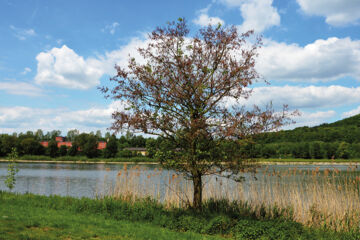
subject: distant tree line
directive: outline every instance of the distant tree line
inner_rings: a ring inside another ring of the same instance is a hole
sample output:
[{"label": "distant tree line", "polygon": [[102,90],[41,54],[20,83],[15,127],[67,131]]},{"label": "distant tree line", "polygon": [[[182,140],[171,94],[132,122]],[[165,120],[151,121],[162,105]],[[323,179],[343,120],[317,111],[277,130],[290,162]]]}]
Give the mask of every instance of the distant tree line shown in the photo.
[{"label": "distant tree line", "polygon": [[[81,133],[77,130],[69,130],[66,136],[66,141],[72,141],[72,147],[62,146],[58,147],[58,145],[54,138],[61,136],[61,131],[57,130],[45,133],[40,129],[34,132],[28,130],[26,133],[0,134],[0,157],[8,156],[11,152],[11,148],[16,148],[20,156],[27,155],[44,155],[52,157],[67,156],[86,156],[90,158],[99,157],[107,158],[122,157],[132,157],[137,156],[136,152],[124,149],[130,147],[140,147],[144,148],[148,145],[153,146],[154,139],[150,138],[146,138],[128,133],[125,135],[118,138],[108,132],[103,136],[100,131],[87,133]],[[97,144],[101,141],[107,142],[106,148],[102,150],[97,149]],[[45,147],[39,143],[43,141],[48,141],[48,147]]]},{"label": "distant tree line", "polygon": [[248,143],[242,151],[246,152],[250,157],[255,158],[292,158],[315,159],[341,159],[360,158],[360,143],[334,142],[312,141],[310,142],[283,142],[262,144],[256,143]]},{"label": "distant tree line", "polygon": [[[246,141],[241,144],[241,149],[234,149],[231,140],[220,143],[222,147],[223,151],[231,151],[246,157],[259,158],[293,158],[316,159],[339,159],[360,158],[360,115],[355,116],[330,124],[324,124],[314,127],[302,127],[290,130],[275,132],[269,132],[256,135],[252,141]],[[28,130],[26,133],[0,134],[0,157],[4,157],[11,153],[12,148],[15,147],[20,155],[46,155],[51,157],[66,156],[86,156],[90,158],[97,157],[109,158],[120,157],[132,157],[137,156],[136,152],[126,149],[129,148],[146,148],[149,157],[153,157],[159,148],[163,153],[166,149],[172,149],[168,142],[159,137],[157,138],[146,138],[140,135],[135,135],[129,132],[117,138],[116,136],[108,132],[102,135],[101,131],[86,133],[81,133],[76,129],[68,131],[66,137],[66,141],[72,141],[72,147],[61,146],[59,149],[54,138],[61,136],[61,131],[57,130],[52,131],[45,134],[40,129],[34,132]],[[107,141],[107,147],[102,150],[97,150],[97,143],[100,141]],[[42,141],[50,141],[47,148],[43,147],[40,143]]]}]

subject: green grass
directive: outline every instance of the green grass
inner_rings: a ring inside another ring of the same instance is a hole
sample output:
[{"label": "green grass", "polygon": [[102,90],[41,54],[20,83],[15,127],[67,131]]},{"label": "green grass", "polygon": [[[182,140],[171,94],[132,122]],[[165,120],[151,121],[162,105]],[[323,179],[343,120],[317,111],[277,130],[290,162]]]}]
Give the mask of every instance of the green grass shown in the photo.
[{"label": "green grass", "polygon": [[2,196],[0,204],[0,240],[23,239],[116,239],[162,239],[166,240],[171,239],[224,239],[219,236],[210,236],[189,232],[177,232],[147,223],[137,222],[132,222],[128,220],[120,220],[110,219],[98,214],[76,213],[69,210],[53,209],[25,204],[21,201],[12,201],[14,198],[5,198]]},{"label": "green grass", "polygon": [[266,158],[263,158],[259,159],[254,159],[258,162],[279,162],[284,163],[291,162],[298,163],[296,162],[313,163],[359,163],[360,161],[360,159],[333,159],[335,160],[327,159],[311,159],[293,158],[272,158],[264,159]]},{"label": "green grass", "polygon": [[351,240],[360,239],[360,233],[337,233],[324,229],[311,229],[287,219],[283,219],[280,214],[275,220],[264,215],[260,219],[254,216],[245,203],[230,203],[226,201],[207,201],[201,212],[190,209],[167,209],[162,205],[148,199],[144,199],[131,203],[110,198],[97,200],[85,198],[79,199],[68,197],[51,196],[49,197],[30,194],[19,195],[0,191],[0,239],[222,239],[218,234],[228,238],[243,239],[281,240],[290,239],[338,239]]},{"label": "green grass", "polygon": [[142,156],[127,158],[89,158],[85,156],[64,156],[60,157],[52,158],[48,156],[27,155],[26,155],[19,157],[19,160],[40,161],[52,161],[56,162],[60,161],[73,162],[150,162],[154,162],[154,160],[150,158]]}]

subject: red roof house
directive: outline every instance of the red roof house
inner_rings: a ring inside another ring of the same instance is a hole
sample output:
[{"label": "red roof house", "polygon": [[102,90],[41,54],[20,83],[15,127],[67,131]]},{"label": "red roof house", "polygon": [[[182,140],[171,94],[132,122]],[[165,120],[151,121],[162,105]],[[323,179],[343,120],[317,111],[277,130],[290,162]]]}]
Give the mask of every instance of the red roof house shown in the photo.
[{"label": "red roof house", "polygon": [[63,142],[64,141],[64,137],[59,136],[55,138],[55,141],[58,142]]},{"label": "red roof house", "polygon": [[44,147],[48,147],[49,143],[48,141],[43,141],[39,143]]},{"label": "red roof house", "polygon": [[65,146],[69,148],[70,147],[72,146],[72,142],[57,142],[57,145],[59,149],[61,146]]},{"label": "red roof house", "polygon": [[98,142],[98,144],[97,149],[101,150],[106,148],[107,144],[106,142]]}]

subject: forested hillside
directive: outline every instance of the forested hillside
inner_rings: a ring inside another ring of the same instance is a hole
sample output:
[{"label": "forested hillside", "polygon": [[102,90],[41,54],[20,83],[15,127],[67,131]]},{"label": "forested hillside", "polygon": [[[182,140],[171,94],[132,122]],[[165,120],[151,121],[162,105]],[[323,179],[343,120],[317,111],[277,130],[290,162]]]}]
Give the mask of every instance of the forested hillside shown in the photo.
[{"label": "forested hillside", "polygon": [[302,127],[291,130],[267,133],[262,134],[255,137],[253,141],[257,144],[252,144],[250,150],[253,157],[283,157],[306,158],[326,158],[330,159],[335,158],[360,158],[360,115],[356,115],[330,124],[324,124],[314,127]]}]

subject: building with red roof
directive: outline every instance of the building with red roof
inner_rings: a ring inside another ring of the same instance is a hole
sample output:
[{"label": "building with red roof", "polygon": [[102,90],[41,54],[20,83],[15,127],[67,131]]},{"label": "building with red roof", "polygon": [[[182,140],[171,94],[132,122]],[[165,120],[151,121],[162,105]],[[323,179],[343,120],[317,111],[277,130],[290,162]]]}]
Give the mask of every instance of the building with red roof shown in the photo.
[{"label": "building with red roof", "polygon": [[[69,148],[72,147],[72,142],[70,141],[65,141],[65,137],[56,137],[55,140],[57,143],[57,147],[60,148],[61,146],[65,146]],[[108,143],[104,141],[100,141],[99,143],[98,141],[97,148],[98,150],[102,150],[106,148],[107,144]],[[49,141],[44,141],[40,142],[41,145],[47,148],[49,145]]]}]

